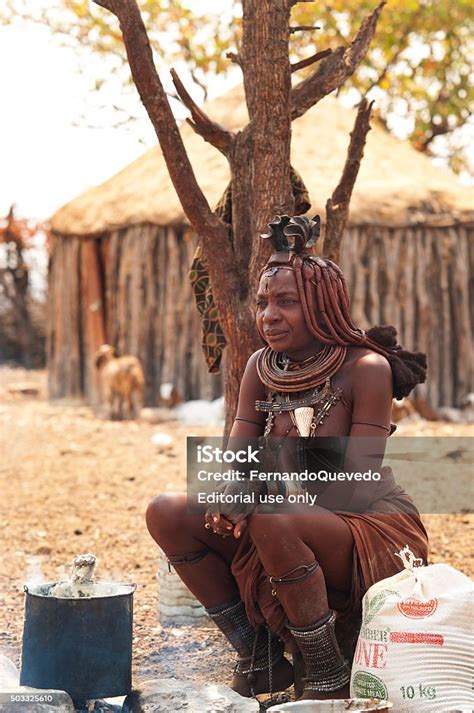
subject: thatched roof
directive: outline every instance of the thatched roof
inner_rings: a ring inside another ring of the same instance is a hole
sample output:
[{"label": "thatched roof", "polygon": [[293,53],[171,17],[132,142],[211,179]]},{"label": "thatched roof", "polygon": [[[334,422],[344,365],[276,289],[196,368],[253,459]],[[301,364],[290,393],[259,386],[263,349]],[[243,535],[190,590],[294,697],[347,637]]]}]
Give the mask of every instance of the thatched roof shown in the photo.
[{"label": "thatched roof", "polygon": [[[434,167],[432,162],[409,144],[396,139],[373,120],[360,173],[352,196],[350,224],[376,224],[405,225],[419,222],[441,224],[473,220],[474,190],[463,186],[450,171]],[[169,177],[161,151],[157,145],[104,183],[87,191],[61,208],[52,218],[52,228],[58,234],[91,235],[144,222],[160,225],[181,224],[187,222]],[[339,180],[356,111],[347,109],[330,95],[293,123],[292,164],[299,171],[309,190],[313,212],[324,214],[324,204]],[[212,206],[216,204],[230,179],[227,160],[215,149],[196,135],[188,125],[184,123],[181,132],[199,183]],[[218,99],[208,103],[206,110],[211,117],[229,129],[240,129],[248,120],[241,86],[237,87]]]}]

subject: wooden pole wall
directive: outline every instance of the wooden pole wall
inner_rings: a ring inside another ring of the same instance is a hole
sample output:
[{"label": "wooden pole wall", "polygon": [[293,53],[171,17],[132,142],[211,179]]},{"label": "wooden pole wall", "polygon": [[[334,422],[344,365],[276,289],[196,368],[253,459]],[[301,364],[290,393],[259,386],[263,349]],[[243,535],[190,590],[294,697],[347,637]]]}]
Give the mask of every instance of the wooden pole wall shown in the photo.
[{"label": "wooden pole wall", "polygon": [[100,241],[93,239],[85,239],[80,242],[81,271],[80,275],[82,320],[82,356],[84,380],[83,387],[84,393],[91,404],[98,404],[101,398],[99,373],[95,367],[95,356],[97,349],[106,342],[105,325],[103,271],[100,250]]},{"label": "wooden pole wall", "polygon": [[84,380],[84,365],[82,355],[82,325],[80,279],[81,273],[80,251],[81,241],[77,239],[67,240],[60,239],[54,241],[49,267],[48,322],[47,347],[48,373],[48,390],[51,398],[78,397],[83,394]]},{"label": "wooden pole wall", "polygon": [[147,382],[146,401],[150,404],[157,404],[160,384],[172,383],[186,399],[215,398],[222,393],[221,377],[208,374],[201,349],[201,327],[187,275],[195,250],[196,240],[193,234],[178,227],[163,228],[150,225],[142,225],[109,234],[101,243],[106,281],[106,330],[109,340],[121,354],[129,353],[139,356],[144,366]]},{"label": "wooden pole wall", "polygon": [[474,388],[474,376],[472,363],[473,329],[473,289],[474,229],[467,226],[387,228],[372,226],[359,226],[347,229],[342,243],[341,266],[346,276],[352,299],[352,312],[355,322],[363,328],[377,324],[393,324],[398,330],[400,343],[408,349],[427,352],[429,369],[427,383],[417,388],[419,395],[427,399],[433,407],[444,405],[457,406]]},{"label": "wooden pole wall", "polygon": [[[91,403],[97,398],[97,385],[91,356],[103,340],[116,346],[120,354],[134,354],[142,360],[147,380],[146,402],[152,405],[157,403],[160,384],[171,381],[185,398],[215,398],[222,392],[221,377],[208,374],[201,349],[201,327],[187,275],[195,249],[196,236],[180,227],[161,227],[145,224],[106,234],[97,240],[58,236],[54,241],[50,264],[48,346],[49,390],[51,398],[85,395]],[[400,342],[408,349],[416,349],[428,353],[429,375],[427,383],[418,388],[419,395],[428,399],[432,406],[457,405],[474,388],[472,361],[473,316],[472,311],[474,245],[474,230],[468,226],[391,228],[372,226],[358,226],[347,229],[342,245],[341,260],[351,294],[353,320],[363,329],[375,324],[392,324],[398,328]]]}]

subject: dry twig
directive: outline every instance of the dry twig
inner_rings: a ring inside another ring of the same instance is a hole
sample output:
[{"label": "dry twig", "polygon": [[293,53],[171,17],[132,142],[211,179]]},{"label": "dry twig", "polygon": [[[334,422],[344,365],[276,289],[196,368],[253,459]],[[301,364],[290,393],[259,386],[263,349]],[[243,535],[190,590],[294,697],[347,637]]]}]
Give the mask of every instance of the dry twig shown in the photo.
[{"label": "dry twig", "polygon": [[290,33],[294,33],[300,31],[309,31],[319,29],[321,28],[319,26],[305,25],[299,25],[297,26],[290,26],[289,31],[290,29]]},{"label": "dry twig", "polygon": [[198,107],[185,88],[175,69],[171,69],[171,76],[178,95],[185,106],[191,113],[193,120],[187,119],[187,121],[194,131],[200,135],[206,141],[210,143],[225,155],[227,156],[232,143],[232,134],[223,127],[209,118],[203,110]]},{"label": "dry twig", "polygon": [[382,0],[374,11],[362,23],[353,41],[347,48],[339,47],[321,62],[315,72],[292,89],[291,95],[292,107],[292,120],[304,114],[308,109],[334,90],[340,87],[354,72],[364,57],[375,32],[377,20],[387,0]]},{"label": "dry twig", "polygon": [[232,61],[234,63],[242,67],[243,63],[240,54],[230,51],[226,53],[226,57]]},{"label": "dry twig", "polygon": [[328,56],[332,53],[332,49],[328,48],[317,53],[296,63],[291,63],[291,71],[294,72],[304,68]]},{"label": "dry twig", "polygon": [[348,149],[345,165],[339,182],[331,197],[326,204],[326,228],[323,249],[323,255],[337,263],[339,259],[339,255],[343,232],[349,215],[349,206],[354,185],[359,171],[368,132],[370,128],[370,119],[373,103],[364,98],[359,105],[357,114]]}]

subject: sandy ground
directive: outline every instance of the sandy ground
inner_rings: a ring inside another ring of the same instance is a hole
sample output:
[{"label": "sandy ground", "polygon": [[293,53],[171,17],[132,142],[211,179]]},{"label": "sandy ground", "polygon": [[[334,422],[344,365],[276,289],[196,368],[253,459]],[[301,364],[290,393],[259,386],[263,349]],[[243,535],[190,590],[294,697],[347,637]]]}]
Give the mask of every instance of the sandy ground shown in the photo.
[{"label": "sandy ground", "polygon": [[[19,664],[23,618],[23,584],[39,577],[52,581],[64,577],[74,556],[82,552],[93,552],[100,559],[100,578],[135,582],[134,657],[134,681],[160,676],[181,676],[198,681],[228,682],[232,659],[222,638],[213,627],[202,629],[189,628],[162,629],[156,617],[156,584],[157,550],[145,527],[144,514],[148,501],[158,492],[185,489],[184,453],[186,435],[217,434],[216,429],[184,426],[172,421],[161,426],[132,422],[112,422],[98,418],[89,407],[68,403],[48,403],[45,398],[45,374],[0,367],[0,482],[1,486],[0,619],[0,651]],[[473,515],[426,515],[425,523],[430,536],[432,562],[447,562],[472,577],[474,566],[471,552]],[[400,423],[399,435],[438,435],[455,436],[474,435],[473,426],[438,423]],[[13,395],[7,388],[21,381],[36,382],[40,388],[40,396]],[[158,430],[173,436],[173,444],[161,452],[151,443],[151,436]]]}]

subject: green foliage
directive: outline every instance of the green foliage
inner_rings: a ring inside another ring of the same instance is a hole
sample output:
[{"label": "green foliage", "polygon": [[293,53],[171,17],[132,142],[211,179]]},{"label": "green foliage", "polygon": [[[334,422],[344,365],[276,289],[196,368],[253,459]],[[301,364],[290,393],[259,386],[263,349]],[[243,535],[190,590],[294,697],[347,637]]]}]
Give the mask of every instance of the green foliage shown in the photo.
[{"label": "green foliage", "polygon": [[[212,14],[201,14],[190,9],[193,5],[183,0],[139,0],[139,4],[147,29],[157,65],[169,67],[178,61],[185,62],[188,70],[204,91],[214,75],[227,73],[230,64],[225,55],[226,50],[235,43],[240,31],[240,8],[228,2],[228,9]],[[112,14],[88,0],[40,0],[34,3],[30,0],[5,0],[5,6],[0,16],[5,22],[20,18],[41,22],[50,28],[56,37],[60,36],[63,43],[85,51],[93,51],[96,57],[116,58],[112,72],[119,72],[125,68],[129,77],[129,72],[118,20]],[[106,81],[110,69],[109,65],[99,81]]]},{"label": "green foliage", "polygon": [[[357,102],[363,94],[375,99],[379,117],[388,128],[408,137],[417,149],[433,154],[443,153],[456,171],[467,168],[466,141],[458,130],[470,122],[473,100],[473,86],[469,71],[474,62],[473,30],[474,20],[471,0],[389,0],[382,12],[374,41],[359,69],[340,92]],[[216,11],[204,13],[194,10],[192,0],[139,0],[158,68],[184,63],[193,79],[205,93],[217,75],[226,75],[232,66],[225,53],[238,49],[241,30],[241,3],[231,0],[216,2]],[[9,11],[44,22],[68,44],[82,49],[90,60],[91,51],[98,58],[95,88],[99,90],[114,77],[131,90],[131,81],[120,31],[115,16],[87,0],[55,0],[55,4],[40,0],[33,14],[29,0],[6,0],[2,14],[7,21]],[[292,33],[290,37],[290,56],[293,63],[323,49],[347,45],[364,19],[377,6],[377,0],[331,0],[331,2],[297,3],[292,10],[292,25],[317,25],[320,29]],[[301,79],[315,69],[314,65],[295,74]]]},{"label": "green foliage", "polygon": [[[352,92],[355,99],[366,94],[375,99],[380,118],[390,130],[395,126],[394,116],[404,119],[405,132],[418,150],[436,153],[436,137],[450,134],[465,125],[471,117],[474,99],[471,67],[474,62],[474,46],[473,41],[474,17],[471,0],[389,0],[380,17],[375,39],[358,71],[344,87],[343,93]],[[318,50],[346,43],[353,35],[365,16],[375,8],[377,0],[332,0],[331,3],[297,4],[293,12],[294,24],[313,24],[322,27],[312,35]],[[460,170],[467,167],[466,147],[456,141],[446,142],[444,149],[454,169]],[[300,57],[309,39],[297,37],[291,46],[296,56]]]}]

